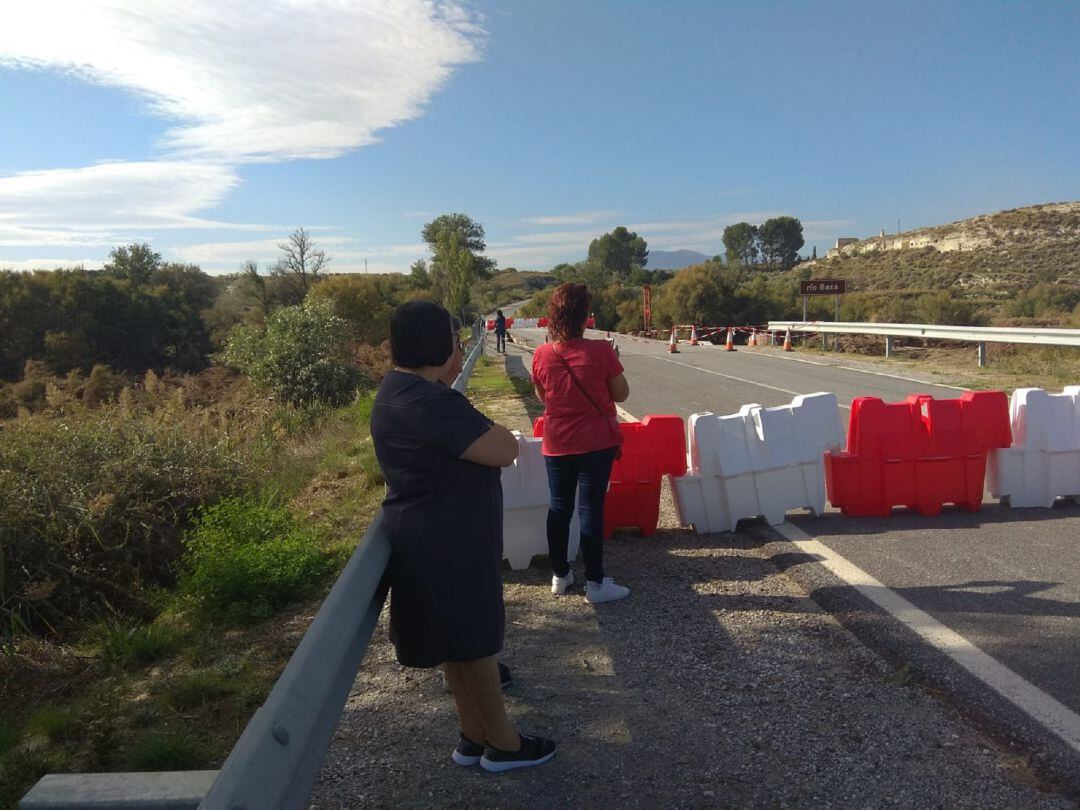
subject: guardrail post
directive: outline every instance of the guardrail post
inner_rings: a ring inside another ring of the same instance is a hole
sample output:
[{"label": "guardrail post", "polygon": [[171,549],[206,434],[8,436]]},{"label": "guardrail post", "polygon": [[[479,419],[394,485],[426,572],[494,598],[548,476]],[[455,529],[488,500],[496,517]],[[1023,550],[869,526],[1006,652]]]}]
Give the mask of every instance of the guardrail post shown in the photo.
[{"label": "guardrail post", "polygon": [[885,357],[889,359],[892,355],[894,346],[893,345],[893,336],[886,336],[885,341]]},{"label": "guardrail post", "polygon": [[978,365],[980,368],[986,366],[986,342],[978,342]]}]

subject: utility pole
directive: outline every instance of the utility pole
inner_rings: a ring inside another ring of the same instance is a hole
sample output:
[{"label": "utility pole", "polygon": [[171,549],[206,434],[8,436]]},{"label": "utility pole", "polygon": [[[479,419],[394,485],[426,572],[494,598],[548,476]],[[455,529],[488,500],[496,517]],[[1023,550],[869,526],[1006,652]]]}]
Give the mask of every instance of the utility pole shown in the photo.
[{"label": "utility pole", "polygon": [[368,274],[368,261],[365,257],[364,262],[365,266],[365,270],[364,271],[365,275]]}]

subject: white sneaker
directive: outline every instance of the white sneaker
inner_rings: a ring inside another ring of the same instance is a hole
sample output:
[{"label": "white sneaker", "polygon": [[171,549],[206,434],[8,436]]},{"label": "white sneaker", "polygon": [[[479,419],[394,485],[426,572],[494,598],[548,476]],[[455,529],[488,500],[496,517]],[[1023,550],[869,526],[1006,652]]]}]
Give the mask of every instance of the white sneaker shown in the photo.
[{"label": "white sneaker", "polygon": [[630,589],[615,583],[612,577],[605,577],[600,584],[588,580],[585,587],[586,601],[591,604],[598,604],[622,599],[630,596]]},{"label": "white sneaker", "polygon": [[560,577],[556,575],[552,575],[552,582],[551,589],[553,594],[558,595],[565,595],[568,589],[574,582],[574,575],[571,569],[565,577]]}]

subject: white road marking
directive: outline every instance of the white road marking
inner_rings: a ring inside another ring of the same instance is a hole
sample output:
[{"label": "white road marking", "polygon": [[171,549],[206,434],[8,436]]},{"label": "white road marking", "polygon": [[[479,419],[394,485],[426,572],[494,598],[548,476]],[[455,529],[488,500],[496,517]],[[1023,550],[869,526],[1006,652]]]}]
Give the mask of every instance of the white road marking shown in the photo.
[{"label": "white road marking", "polygon": [[859,373],[874,375],[926,385],[962,391],[971,390],[966,388],[951,385],[912,378],[884,372],[880,372],[823,362],[802,358],[761,353],[756,356],[777,360],[803,363],[832,368],[842,369]]},{"label": "white road marking", "polygon": [[804,553],[818,557],[818,563],[873,602],[929,644],[942,652],[993,690],[1013,703],[1030,717],[1055,734],[1076,751],[1080,753],[1080,715],[1055,699],[901,596],[824,544],[792,524],[786,522],[774,528]]},{"label": "white road marking", "polygon": [[[661,357],[648,354],[634,355],[664,361],[700,372],[751,385],[776,391],[794,396],[813,392],[791,390],[712,370],[695,366],[665,357]],[[848,405],[840,404],[839,407],[850,410]]]}]

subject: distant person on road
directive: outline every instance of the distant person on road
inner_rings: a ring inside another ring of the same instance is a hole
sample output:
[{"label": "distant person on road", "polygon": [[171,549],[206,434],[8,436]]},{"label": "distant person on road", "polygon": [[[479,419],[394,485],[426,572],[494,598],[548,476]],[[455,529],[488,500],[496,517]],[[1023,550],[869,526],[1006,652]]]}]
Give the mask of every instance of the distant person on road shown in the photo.
[{"label": "distant person on road", "polygon": [[506,354],[506,335],[507,331],[506,324],[506,319],[501,309],[496,312],[494,331],[497,343],[497,351]]},{"label": "distant person on road", "polygon": [[628,597],[631,591],[603,574],[604,503],[612,466],[621,449],[622,439],[614,403],[627,400],[630,390],[620,361],[609,342],[583,338],[592,299],[585,285],[566,283],[557,287],[550,298],[548,331],[552,341],[541,345],[534,353],[532,371],[535,392],[545,405],[542,453],[545,457],[551,500],[547,521],[547,534],[553,593],[562,596],[575,581],[568,559],[569,528],[577,494],[581,533],[580,544],[585,567],[585,599],[593,605]]},{"label": "distant person on road", "polygon": [[461,738],[451,757],[459,765],[479,764],[487,771],[501,771],[544,763],[554,755],[554,741],[520,734],[506,714],[496,656],[503,646],[502,525],[501,467],[512,465],[519,449],[513,434],[481,414],[465,397],[442,384],[462,363],[450,313],[432,302],[416,301],[399,306],[390,322],[390,344],[394,366],[380,385],[372,412],[371,431],[377,458],[389,488],[383,503],[383,520],[390,537],[391,553],[387,572],[390,588],[390,636],[402,666],[428,668],[441,665],[458,709]]}]

